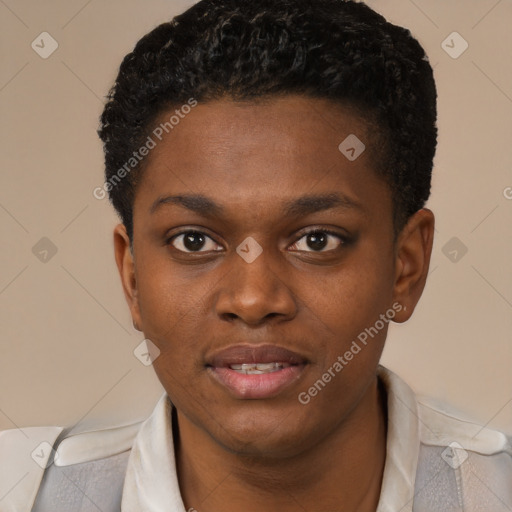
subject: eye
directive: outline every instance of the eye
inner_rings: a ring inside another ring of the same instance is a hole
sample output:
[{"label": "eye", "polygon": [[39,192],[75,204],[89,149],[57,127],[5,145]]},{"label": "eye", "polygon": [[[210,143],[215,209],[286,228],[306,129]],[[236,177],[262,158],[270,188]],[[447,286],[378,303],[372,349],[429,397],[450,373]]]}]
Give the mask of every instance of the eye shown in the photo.
[{"label": "eye", "polygon": [[182,252],[190,253],[195,252],[200,252],[217,251],[222,250],[222,247],[211,238],[202,232],[196,231],[186,231],[173,236],[166,242],[171,245],[176,249]]},{"label": "eye", "polygon": [[291,250],[310,252],[326,252],[337,249],[344,244],[346,240],[342,235],[326,230],[314,230],[305,234],[291,246]]}]

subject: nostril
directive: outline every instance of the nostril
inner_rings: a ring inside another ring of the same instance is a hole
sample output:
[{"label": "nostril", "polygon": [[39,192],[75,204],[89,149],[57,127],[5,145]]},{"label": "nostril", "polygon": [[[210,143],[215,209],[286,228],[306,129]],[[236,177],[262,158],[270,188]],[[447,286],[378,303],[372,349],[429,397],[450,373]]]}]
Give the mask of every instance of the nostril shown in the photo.
[{"label": "nostril", "polygon": [[239,316],[234,313],[224,313],[222,316],[224,320],[231,321],[236,320],[238,317]]}]

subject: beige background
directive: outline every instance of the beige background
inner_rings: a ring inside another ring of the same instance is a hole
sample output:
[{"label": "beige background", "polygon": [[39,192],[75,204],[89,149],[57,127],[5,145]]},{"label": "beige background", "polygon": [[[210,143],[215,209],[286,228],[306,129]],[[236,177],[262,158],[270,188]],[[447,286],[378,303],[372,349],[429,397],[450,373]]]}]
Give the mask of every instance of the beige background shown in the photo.
[{"label": "beige background", "polygon": [[[143,337],[133,329],[113,262],[111,232],[116,218],[107,201],[94,199],[91,191],[102,184],[103,160],[100,142],[95,133],[103,100],[121,60],[144,33],[190,5],[191,1],[0,0],[1,73],[0,90],[2,161],[0,188],[0,223],[4,250],[0,251],[0,430],[33,425],[76,425],[78,430],[130,423],[148,416],[162,390],[150,367],[144,367],[132,353]],[[435,68],[439,93],[439,144],[430,206],[437,214],[437,233],[430,279],[420,306],[411,323],[391,328],[383,362],[404,377],[417,392],[454,405],[464,416],[512,433],[512,73],[510,63],[512,47],[512,1],[374,0],[367,2],[396,23],[409,27],[426,49]],[[51,34],[60,47],[48,58],[43,60],[30,46],[43,30]],[[455,30],[469,43],[469,48],[455,60],[443,50],[441,43]],[[58,252],[43,263],[31,250],[43,236],[51,240]],[[462,257],[460,242],[468,249]],[[456,248],[458,261],[450,261]]]}]

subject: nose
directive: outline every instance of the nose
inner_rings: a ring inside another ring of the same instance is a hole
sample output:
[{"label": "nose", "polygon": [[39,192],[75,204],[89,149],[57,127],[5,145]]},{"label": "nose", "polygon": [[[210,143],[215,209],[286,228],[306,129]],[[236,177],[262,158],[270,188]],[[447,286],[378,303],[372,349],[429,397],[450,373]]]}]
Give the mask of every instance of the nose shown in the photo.
[{"label": "nose", "polygon": [[221,283],[221,288],[218,292],[215,306],[217,315],[224,320],[229,321],[239,320],[249,325],[259,325],[272,319],[275,321],[292,319],[297,314],[297,305],[292,292],[285,281],[285,277],[282,272],[278,276],[277,271],[270,269],[269,259],[265,252],[254,261],[248,264],[237,254],[233,253],[230,270]]}]

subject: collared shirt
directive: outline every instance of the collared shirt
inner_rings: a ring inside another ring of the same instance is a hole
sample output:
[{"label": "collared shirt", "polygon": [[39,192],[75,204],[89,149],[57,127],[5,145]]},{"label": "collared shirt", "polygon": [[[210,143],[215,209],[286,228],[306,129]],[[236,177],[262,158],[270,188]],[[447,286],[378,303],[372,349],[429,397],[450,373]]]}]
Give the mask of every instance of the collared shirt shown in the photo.
[{"label": "collared shirt", "polygon": [[[17,431],[0,432],[0,512],[86,512],[90,510],[106,512],[186,512],[180,493],[174,455],[171,414],[173,405],[165,394],[158,403],[153,414],[141,425],[79,435],[59,441],[55,462],[37,475],[27,475],[9,491],[9,485],[16,480],[16,462],[21,455],[6,439],[15,437]],[[386,459],[379,502],[377,512],[512,512],[512,442],[505,434],[459,419],[419,401],[409,387],[395,374],[380,365],[378,372],[387,394],[388,424]],[[42,467],[53,460],[51,447],[61,430],[46,430],[46,438],[55,438],[30,457]],[[10,469],[4,470],[5,461]]]}]

